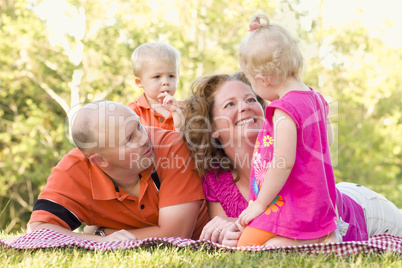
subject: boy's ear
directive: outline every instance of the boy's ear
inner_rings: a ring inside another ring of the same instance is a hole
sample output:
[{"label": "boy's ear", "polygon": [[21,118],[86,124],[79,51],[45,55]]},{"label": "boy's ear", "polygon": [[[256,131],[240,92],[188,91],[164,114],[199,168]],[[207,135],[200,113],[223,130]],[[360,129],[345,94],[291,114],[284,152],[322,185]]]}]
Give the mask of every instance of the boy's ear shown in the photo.
[{"label": "boy's ear", "polygon": [[97,154],[94,154],[89,157],[90,162],[99,167],[100,167],[104,168],[108,166],[109,163],[102,157]]},{"label": "boy's ear", "polygon": [[138,87],[141,88],[143,87],[142,83],[140,78],[136,77],[135,78],[135,82]]}]

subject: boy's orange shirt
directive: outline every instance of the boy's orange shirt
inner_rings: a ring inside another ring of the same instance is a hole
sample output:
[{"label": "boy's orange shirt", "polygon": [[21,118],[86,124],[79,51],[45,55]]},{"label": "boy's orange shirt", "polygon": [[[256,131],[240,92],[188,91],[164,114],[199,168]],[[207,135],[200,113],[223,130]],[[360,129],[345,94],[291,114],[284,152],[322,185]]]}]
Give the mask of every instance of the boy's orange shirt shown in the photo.
[{"label": "boy's orange shirt", "polygon": [[[156,112],[149,104],[146,98],[145,93],[141,93],[143,94],[136,100],[128,104],[128,107],[134,111],[140,118],[141,123],[146,126],[150,126],[159,127],[168,130],[175,130],[173,118],[171,113],[167,118],[163,117],[160,113]],[[179,106],[181,107],[183,103],[179,102]]]}]

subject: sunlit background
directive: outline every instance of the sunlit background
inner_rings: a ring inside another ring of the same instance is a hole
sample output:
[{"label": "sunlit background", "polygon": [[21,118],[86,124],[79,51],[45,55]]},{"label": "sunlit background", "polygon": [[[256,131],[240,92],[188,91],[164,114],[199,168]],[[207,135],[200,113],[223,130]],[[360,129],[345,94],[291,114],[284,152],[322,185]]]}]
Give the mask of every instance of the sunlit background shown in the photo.
[{"label": "sunlit background", "polygon": [[[384,0],[380,1],[368,0],[305,0],[292,4],[293,8],[301,12],[308,12],[308,15],[300,22],[307,31],[311,26],[311,20],[318,16],[322,17],[326,27],[335,25],[341,27],[359,21],[368,28],[371,37],[378,37],[391,46],[395,48],[401,47],[402,43],[402,18],[401,14],[402,6],[402,2],[397,0]],[[65,0],[44,0],[33,9],[41,18],[47,21],[46,23],[53,31],[54,35],[51,39],[52,43],[63,42],[63,35],[67,34],[78,37],[83,35],[85,31],[85,19],[84,10],[78,9],[70,4]],[[176,0],[169,0],[163,1],[149,0],[147,5],[157,14],[163,13],[163,19],[180,25],[179,12],[176,7]],[[112,2],[106,19],[108,24],[112,26],[115,22],[114,16],[119,7],[117,1],[114,5]],[[281,23],[290,27],[296,23],[295,17],[287,17],[285,13]],[[251,1],[244,1],[245,5]],[[106,0],[98,2],[111,2]],[[132,19],[136,18],[133,14]]]}]

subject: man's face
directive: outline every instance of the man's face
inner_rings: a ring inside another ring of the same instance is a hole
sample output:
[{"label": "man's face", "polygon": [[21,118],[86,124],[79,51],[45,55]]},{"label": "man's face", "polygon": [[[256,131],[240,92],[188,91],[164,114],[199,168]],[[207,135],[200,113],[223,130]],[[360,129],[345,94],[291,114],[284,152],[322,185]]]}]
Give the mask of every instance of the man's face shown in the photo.
[{"label": "man's face", "polygon": [[103,131],[105,135],[99,135],[99,144],[102,145],[102,137],[104,137],[104,148],[99,151],[101,155],[109,164],[109,168],[120,169],[133,169],[139,172],[141,172],[153,164],[154,160],[154,153],[152,145],[147,133],[139,121],[139,117],[127,107],[123,106],[116,106],[116,111],[107,114],[104,122],[107,122],[105,129],[101,130],[102,124],[100,124],[99,133]]}]

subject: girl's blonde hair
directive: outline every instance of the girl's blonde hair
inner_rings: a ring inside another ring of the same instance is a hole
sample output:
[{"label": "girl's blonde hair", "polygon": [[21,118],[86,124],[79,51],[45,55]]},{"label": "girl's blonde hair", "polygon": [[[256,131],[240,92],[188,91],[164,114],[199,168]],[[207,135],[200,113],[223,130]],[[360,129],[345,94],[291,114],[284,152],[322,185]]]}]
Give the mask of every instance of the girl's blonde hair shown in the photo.
[{"label": "girl's blonde hair", "polygon": [[303,68],[303,58],[298,46],[298,41],[290,32],[280,25],[271,23],[267,14],[263,12],[257,12],[251,17],[249,24],[249,32],[241,43],[239,51],[239,61],[242,68],[253,76],[260,74],[268,77],[273,77],[281,81],[290,77],[299,75]]},{"label": "girl's blonde hair", "polygon": [[150,61],[154,61],[158,62],[160,61],[165,62],[172,63],[176,65],[176,71],[179,75],[180,67],[180,57],[181,53],[177,49],[172,46],[168,44],[163,42],[156,41],[154,42],[145,43],[137,47],[134,51],[131,56],[131,60],[133,72],[135,76],[139,77],[141,76],[141,72],[145,64]]}]

